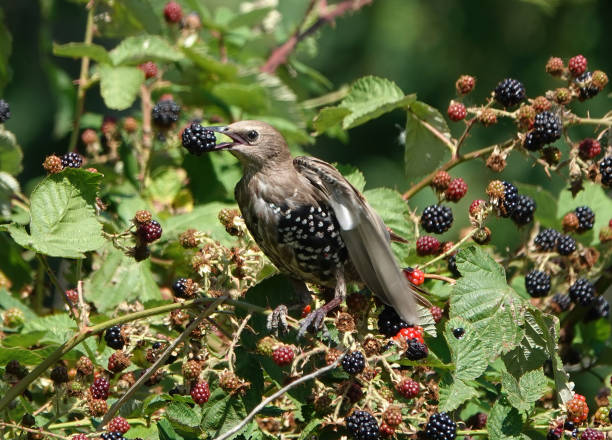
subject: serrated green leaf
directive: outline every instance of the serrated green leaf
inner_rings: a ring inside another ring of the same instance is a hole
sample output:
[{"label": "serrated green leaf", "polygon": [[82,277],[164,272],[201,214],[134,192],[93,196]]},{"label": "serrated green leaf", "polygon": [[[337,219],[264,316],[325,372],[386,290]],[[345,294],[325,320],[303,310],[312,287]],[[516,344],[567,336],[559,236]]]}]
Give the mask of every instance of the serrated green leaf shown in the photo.
[{"label": "serrated green leaf", "polygon": [[505,400],[501,401],[499,400],[495,402],[488,416],[486,425],[490,440],[516,440],[529,439],[525,435],[521,433],[523,421],[520,415],[516,409],[507,404]]},{"label": "serrated green leaf", "polygon": [[111,64],[111,59],[108,53],[104,47],[92,43],[76,42],[72,42],[61,45],[54,43],[53,46],[53,54],[57,56],[76,58],[88,57],[100,63],[104,63]]},{"label": "serrated green leaf", "polygon": [[505,372],[502,373],[502,390],[506,395],[509,402],[512,406],[520,411],[527,411],[531,409],[533,405],[547,390],[547,379],[543,372],[542,368],[529,371],[522,376],[518,380],[510,374]]},{"label": "serrated green leaf", "polygon": [[268,104],[266,93],[258,84],[243,84],[222,82],[212,88],[212,93],[221,100],[229,105],[236,106],[248,112],[257,112],[264,111]]},{"label": "serrated green leaf", "polygon": [[36,365],[40,363],[43,359],[43,357],[37,353],[37,350],[32,350],[24,348],[12,348],[0,347],[0,365],[6,365],[9,361],[14,360],[18,361],[24,365]]},{"label": "serrated green leaf", "polygon": [[160,436],[157,425],[153,425],[149,426],[139,425],[130,427],[129,434],[130,438],[140,438],[144,440],[159,440]]},{"label": "serrated green leaf", "polygon": [[193,432],[198,432],[201,418],[200,411],[190,407],[186,403],[172,402],[166,409],[166,414],[168,418],[174,426],[182,430]]},{"label": "serrated green leaf", "polygon": [[363,192],[366,183],[365,178],[362,172],[354,166],[346,164],[333,164],[338,170],[358,191]]},{"label": "serrated green leaf", "polygon": [[439,387],[439,407],[441,411],[453,411],[463,404],[464,402],[477,396],[478,394],[475,388],[467,384],[463,380],[456,378],[454,379],[447,375],[441,380]]},{"label": "serrated green leaf", "polygon": [[111,246],[107,246],[103,253],[103,261],[99,269],[94,272],[90,278],[85,281],[85,289],[88,293],[88,300],[92,301],[98,310],[103,311],[112,309],[121,302],[125,301],[129,302],[137,299],[143,303],[147,301],[161,299],[161,293],[153,277],[149,260],[137,262]]},{"label": "serrated green leaf", "polygon": [[107,107],[117,110],[124,110],[130,107],[138,95],[140,87],[145,78],[142,70],[136,67],[132,67],[124,66],[114,67],[107,64],[103,64],[99,66],[101,94]]},{"label": "serrated green leaf", "polygon": [[0,171],[2,171],[12,175],[18,175],[22,170],[22,163],[23,154],[20,147],[17,143],[15,135],[11,132],[5,129],[0,124]]},{"label": "serrated green leaf", "polygon": [[398,108],[406,107],[416,100],[416,95],[405,95],[401,89],[393,82],[383,78],[372,76],[366,76],[355,81],[351,86],[347,95],[340,104],[339,107],[345,108],[351,111],[343,120],[343,129],[349,129],[355,127],[388,112]]},{"label": "serrated green leaf", "polygon": [[207,46],[203,43],[198,43],[191,46],[182,48],[183,53],[193,62],[199,67],[206,72],[217,75],[226,80],[233,78],[237,75],[238,67],[231,63],[223,63],[212,56],[208,52]]},{"label": "serrated green leaf", "polygon": [[[201,428],[214,438],[226,432],[242,421],[246,416],[246,411],[242,402],[238,396],[227,395],[222,389],[217,389],[212,392],[202,417]],[[239,432],[244,431],[245,428]]]},{"label": "serrated green leaf", "polygon": [[23,332],[33,332],[42,331],[46,332],[45,336],[41,338],[40,342],[52,342],[60,344],[65,342],[77,329],[76,323],[71,317],[66,314],[56,314],[27,320],[26,320],[23,327]]},{"label": "serrated green leaf", "polygon": [[23,246],[35,250],[40,253],[51,256],[70,258],[84,258],[84,252],[95,250],[101,247],[105,242],[101,234],[102,227],[96,216],[94,205],[99,183],[102,176],[97,173],[93,173],[83,170],[67,169],[60,173],[48,176],[36,187],[31,196],[30,211],[31,220],[30,225],[30,234],[26,233],[24,229],[16,225],[11,225],[9,231],[14,240]]},{"label": "serrated green leaf", "polygon": [[13,296],[4,288],[0,288],[0,307],[6,310],[12,308],[16,308],[22,311],[26,320],[37,318],[37,315],[26,305],[21,301]]},{"label": "serrated green leaf", "polygon": [[[454,375],[455,379],[465,380],[471,380],[480,376],[487,368],[492,355],[491,351],[487,345],[482,343],[482,335],[478,332],[474,331],[473,326],[469,321],[461,318],[452,318],[447,321],[444,334],[451,352],[451,357],[455,368]],[[460,338],[456,338],[453,333],[454,328],[463,328],[465,334]]]},{"label": "serrated green leaf", "polygon": [[321,109],[318,114],[314,117],[313,121],[313,125],[318,135],[319,134],[323,133],[329,129],[339,124],[351,113],[350,109],[342,107],[326,107]]},{"label": "serrated green leaf", "polygon": [[407,118],[404,142],[405,146],[404,162],[406,174],[410,181],[414,181],[436,169],[450,157],[450,150],[439,137],[435,136],[424,124],[434,127],[443,137],[450,138],[450,132],[444,118],[438,110],[423,102],[415,101],[410,104],[410,109],[407,113]]},{"label": "serrated green leaf", "polygon": [[313,418],[313,419],[309,421],[307,425],[302,429],[298,440],[305,440],[310,439],[310,436],[314,435],[319,431],[323,421],[317,418]]},{"label": "serrated green leaf", "polygon": [[571,192],[567,190],[562,191],[559,196],[558,205],[557,218],[562,218],[566,213],[571,211],[580,206],[589,206],[595,214],[595,221],[592,230],[584,234],[577,239],[588,245],[599,245],[599,234],[597,233],[601,228],[606,226],[612,216],[612,203],[610,198],[601,185],[591,182],[585,182],[583,190],[578,193],[575,197],[572,197]]},{"label": "serrated green leaf", "polygon": [[157,424],[157,428],[159,433],[159,440],[183,440],[183,437],[176,432],[172,426],[169,420],[163,417]]},{"label": "serrated green leaf", "polygon": [[164,39],[158,36],[152,35],[141,35],[139,36],[133,36],[126,38],[115,48],[109,54],[114,66],[130,64],[137,64],[148,61],[175,62],[183,59],[183,54],[178,50],[172,46]]}]

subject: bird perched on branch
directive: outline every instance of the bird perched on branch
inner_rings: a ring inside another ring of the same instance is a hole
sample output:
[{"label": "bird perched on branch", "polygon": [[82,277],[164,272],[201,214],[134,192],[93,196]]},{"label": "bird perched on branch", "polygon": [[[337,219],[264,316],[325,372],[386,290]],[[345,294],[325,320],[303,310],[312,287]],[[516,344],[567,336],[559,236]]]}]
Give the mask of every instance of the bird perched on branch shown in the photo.
[{"label": "bird perched on branch", "polygon": [[[417,320],[415,298],[417,294],[408,282],[395,261],[390,245],[390,235],[382,220],[369,205],[362,194],[354,187],[330,164],[312,157],[292,157],[284,137],[269,124],[258,121],[240,121],[227,126],[211,127],[193,126],[183,143],[196,139],[199,131],[208,151],[227,150],[240,160],[244,175],[235,188],[235,196],[245,222],[255,241],[279,270],[291,278],[297,291],[306,303],[310,302],[310,293],[304,283],[307,282],[334,288],[334,298],[323,306],[309,314],[301,324],[299,336],[311,326],[316,329],[321,327],[326,314],[342,302],[346,294],[346,282],[362,282],[383,302],[393,307],[406,322],[416,324]],[[210,131],[220,133],[230,138],[229,142],[212,144]]]}]

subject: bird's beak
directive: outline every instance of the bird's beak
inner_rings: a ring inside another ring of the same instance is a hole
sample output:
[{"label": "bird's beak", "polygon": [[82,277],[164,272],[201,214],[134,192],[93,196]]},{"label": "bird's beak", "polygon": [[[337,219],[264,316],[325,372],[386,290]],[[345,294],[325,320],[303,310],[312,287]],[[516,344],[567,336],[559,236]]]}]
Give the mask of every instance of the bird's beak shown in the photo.
[{"label": "bird's beak", "polygon": [[211,126],[207,127],[202,127],[206,130],[209,130],[218,133],[222,134],[230,138],[233,142],[222,142],[217,144],[211,151],[215,151],[229,149],[234,146],[241,144],[245,144],[246,142],[241,136],[231,130],[229,126]]}]

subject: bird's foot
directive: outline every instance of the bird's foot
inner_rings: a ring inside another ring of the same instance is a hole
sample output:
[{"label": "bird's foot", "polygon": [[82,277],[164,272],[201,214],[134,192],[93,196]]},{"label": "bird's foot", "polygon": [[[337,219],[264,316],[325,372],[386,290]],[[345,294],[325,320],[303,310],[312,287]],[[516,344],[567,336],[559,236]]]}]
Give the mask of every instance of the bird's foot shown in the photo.
[{"label": "bird's foot", "polygon": [[327,328],[323,323],[326,316],[329,312],[339,305],[342,301],[342,297],[336,297],[326,304],[308,314],[302,321],[300,325],[297,337],[300,338],[311,328],[315,331],[322,329],[325,337],[329,337],[329,332]]},{"label": "bird's foot", "polygon": [[287,306],[283,305],[279,305],[274,309],[272,313],[268,315],[267,320],[267,327],[268,331],[272,332],[277,336],[279,328],[283,333],[288,331],[288,327],[287,320],[288,310]]}]

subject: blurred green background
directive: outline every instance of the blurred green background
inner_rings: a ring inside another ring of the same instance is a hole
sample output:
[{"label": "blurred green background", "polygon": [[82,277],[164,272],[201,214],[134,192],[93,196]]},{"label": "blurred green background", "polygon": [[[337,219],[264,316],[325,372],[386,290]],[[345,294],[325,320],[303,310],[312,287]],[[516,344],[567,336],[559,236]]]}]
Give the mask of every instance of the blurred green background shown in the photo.
[{"label": "blurred green background", "polygon": [[[373,74],[393,80],[407,93],[417,93],[418,98],[445,112],[449,100],[454,98],[454,80],[464,72],[477,77],[477,90],[467,98],[466,104],[481,104],[498,82],[506,76],[522,80],[531,98],[562,84],[544,72],[544,64],[551,55],[568,58],[581,52],[588,58],[590,68],[612,72],[612,38],[608,35],[612,15],[612,2],[608,0],[455,1],[445,0],[374,0],[372,5],[338,20],[318,33],[316,45],[307,40],[300,47],[295,56],[317,69],[337,88],[364,75]],[[61,101],[73,98],[58,91],[75,89],[69,82],[78,77],[79,61],[54,57],[50,52],[52,42],[82,41],[86,15],[83,2],[51,0],[31,1],[2,0],[4,19],[13,37],[11,58],[12,80],[0,94],[11,103],[13,118],[5,125],[16,133],[25,153],[25,168],[20,179],[22,183],[41,174],[40,164],[48,153],[66,151],[68,136],[57,136],[56,119],[60,119]],[[410,186],[403,172],[403,149],[399,137],[405,123],[403,111],[396,111],[351,131],[348,144],[323,136],[305,150],[329,161],[352,164],[363,170],[369,187],[388,186],[402,191]],[[496,176],[479,160],[456,167],[451,174],[464,177],[471,186],[467,196],[454,211],[458,220],[448,236],[456,239],[459,228],[467,223],[467,216],[458,214],[465,211],[471,200],[483,196],[486,183]],[[540,167],[532,167],[532,161],[515,152],[501,177],[520,183],[539,184],[556,194],[563,189],[563,180],[557,177],[548,179]],[[476,127],[466,145],[466,151],[507,139],[516,130],[511,123],[503,122],[491,128]],[[278,31],[289,32],[298,23],[309,1],[303,0],[277,0],[282,17]],[[609,108],[609,94],[604,92],[589,102],[574,104],[578,114],[602,115]],[[508,222],[501,221],[492,224],[494,243],[502,246],[513,242],[520,233]],[[107,113],[96,89],[87,94],[86,111]],[[242,1],[201,0],[211,11],[220,6],[237,9]],[[434,201],[433,194],[427,187],[411,203],[412,207],[421,207]],[[454,134],[460,134],[464,124],[450,123]],[[95,41],[112,48],[117,41]]]}]

